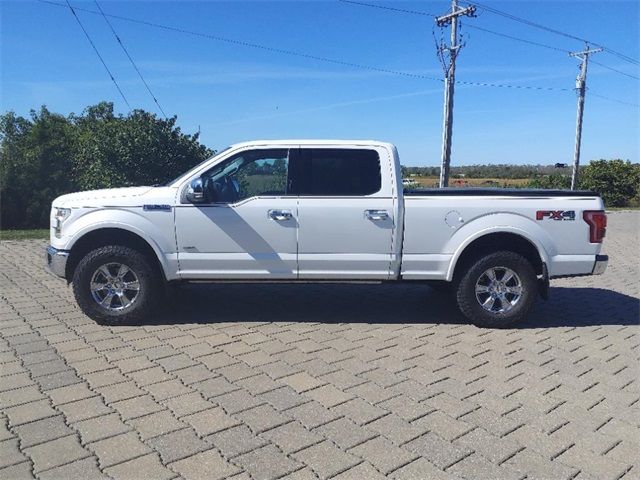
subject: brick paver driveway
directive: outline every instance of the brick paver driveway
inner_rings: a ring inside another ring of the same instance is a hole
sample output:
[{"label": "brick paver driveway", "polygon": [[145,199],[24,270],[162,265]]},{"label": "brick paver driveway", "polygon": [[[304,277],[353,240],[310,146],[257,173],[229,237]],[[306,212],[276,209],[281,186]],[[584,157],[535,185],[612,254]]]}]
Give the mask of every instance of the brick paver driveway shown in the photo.
[{"label": "brick paver driveway", "polygon": [[318,478],[355,479],[502,478],[597,479],[640,478],[639,302],[639,213],[612,213],[606,247],[611,266],[604,276],[554,281],[551,300],[537,307],[528,324],[507,330],[484,330],[465,324],[449,302],[422,285],[218,285],[184,287],[179,302],[152,322],[141,326],[101,327],[79,312],[65,283],[46,274],[42,267],[42,241],[1,242],[0,405],[0,478],[208,478]]}]

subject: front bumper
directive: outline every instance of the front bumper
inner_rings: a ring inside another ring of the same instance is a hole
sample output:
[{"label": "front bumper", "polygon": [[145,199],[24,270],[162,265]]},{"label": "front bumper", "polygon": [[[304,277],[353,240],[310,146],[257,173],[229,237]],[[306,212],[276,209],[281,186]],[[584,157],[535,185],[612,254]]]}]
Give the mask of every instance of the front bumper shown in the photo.
[{"label": "front bumper", "polygon": [[62,278],[66,278],[66,265],[69,255],[69,251],[57,249],[51,246],[47,246],[45,253],[46,269],[54,275]]},{"label": "front bumper", "polygon": [[606,255],[596,255],[596,258],[594,266],[592,273],[592,275],[599,275],[604,273],[607,267],[608,263],[608,256]]}]

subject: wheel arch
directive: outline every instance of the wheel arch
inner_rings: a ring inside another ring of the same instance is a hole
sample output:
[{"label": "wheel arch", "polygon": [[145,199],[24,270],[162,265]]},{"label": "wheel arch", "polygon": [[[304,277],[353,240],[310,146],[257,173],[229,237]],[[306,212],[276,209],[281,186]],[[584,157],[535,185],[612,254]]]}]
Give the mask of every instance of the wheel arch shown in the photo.
[{"label": "wheel arch", "polygon": [[97,248],[108,245],[118,245],[130,247],[138,251],[149,259],[154,269],[166,280],[166,266],[158,248],[140,234],[131,230],[119,227],[102,227],[84,233],[76,238],[70,249],[69,256],[66,264],[65,275],[67,282],[71,283],[76,268],[79,263],[86,254]]},{"label": "wheel arch", "polygon": [[543,274],[543,265],[548,263],[548,259],[543,247],[520,231],[508,230],[501,230],[499,231],[483,232],[471,238],[458,248],[449,266],[447,274],[447,280],[451,281],[459,277],[460,273],[476,259],[481,256],[490,253],[500,251],[509,251],[520,254],[531,263],[537,275]]}]

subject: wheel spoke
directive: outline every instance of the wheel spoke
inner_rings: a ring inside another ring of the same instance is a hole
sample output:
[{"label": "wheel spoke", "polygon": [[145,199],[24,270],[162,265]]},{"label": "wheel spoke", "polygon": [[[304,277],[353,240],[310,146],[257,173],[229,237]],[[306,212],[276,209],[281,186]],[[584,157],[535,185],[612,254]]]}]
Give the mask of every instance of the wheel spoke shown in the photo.
[{"label": "wheel spoke", "polygon": [[518,296],[522,294],[522,288],[520,285],[516,285],[514,286],[506,286],[505,288],[506,292],[514,295]]},{"label": "wheel spoke", "polygon": [[90,287],[91,290],[95,292],[101,291],[107,289],[107,285],[106,283],[98,282],[91,282]]},{"label": "wheel spoke", "polygon": [[496,281],[496,276],[495,269],[493,268],[486,270],[485,274],[490,280],[492,282]]},{"label": "wheel spoke", "polygon": [[112,276],[109,270],[108,269],[107,265],[102,265],[98,270],[107,280],[112,277]]},{"label": "wheel spoke", "polygon": [[125,307],[131,303],[131,301],[124,291],[123,292],[118,294],[119,299],[121,304],[121,306]]},{"label": "wheel spoke", "polygon": [[512,303],[506,298],[505,294],[501,294],[498,298],[499,298],[501,305],[501,310],[505,311],[509,309],[512,305]]},{"label": "wheel spoke", "polygon": [[476,285],[476,293],[488,293],[490,290],[489,286],[478,284],[480,285]]},{"label": "wheel spoke", "polygon": [[515,278],[513,272],[509,270],[505,271],[504,275],[501,281],[505,284],[506,284],[510,281]]},{"label": "wheel spoke", "polygon": [[108,293],[102,300],[100,303],[100,305],[105,307],[110,308],[111,306],[114,295],[113,293]]},{"label": "wheel spoke", "polygon": [[121,279],[125,278],[124,277],[130,270],[126,265],[122,264],[120,264],[118,271],[116,276]]},{"label": "wheel spoke", "polygon": [[492,310],[495,304],[495,299],[493,296],[489,296],[484,302],[482,305],[485,309],[490,310]]},{"label": "wheel spoke", "polygon": [[123,283],[123,290],[127,290],[138,291],[140,290],[140,285],[138,280],[134,280],[136,281],[124,282]]}]

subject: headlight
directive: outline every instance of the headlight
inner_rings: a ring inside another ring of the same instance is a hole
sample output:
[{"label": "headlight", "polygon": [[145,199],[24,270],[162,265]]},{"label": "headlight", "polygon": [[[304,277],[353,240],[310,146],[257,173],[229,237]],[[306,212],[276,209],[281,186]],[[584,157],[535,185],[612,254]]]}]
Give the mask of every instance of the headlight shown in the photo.
[{"label": "headlight", "polygon": [[61,238],[61,230],[62,224],[71,214],[71,208],[60,208],[56,207],[54,214],[55,221],[54,228],[56,238]]}]

